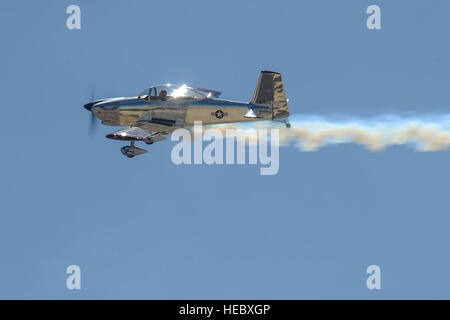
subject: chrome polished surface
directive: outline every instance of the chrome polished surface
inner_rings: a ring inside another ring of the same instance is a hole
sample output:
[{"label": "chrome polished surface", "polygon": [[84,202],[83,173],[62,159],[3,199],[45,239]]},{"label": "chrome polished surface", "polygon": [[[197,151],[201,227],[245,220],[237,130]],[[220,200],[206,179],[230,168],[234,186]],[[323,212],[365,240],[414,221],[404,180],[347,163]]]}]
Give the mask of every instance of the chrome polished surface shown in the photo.
[{"label": "chrome polished surface", "polygon": [[242,102],[219,99],[221,92],[209,89],[195,88],[184,85],[175,85],[169,84],[149,87],[135,97],[125,97],[94,100],[84,105],[85,109],[92,112],[105,125],[127,127],[105,136],[109,138],[119,140],[128,140],[133,143],[127,148],[122,148],[122,153],[130,157],[144,153],[141,149],[134,146],[134,141],[143,141],[149,144],[161,140],[177,128],[194,125],[194,121],[202,121],[203,125],[280,119],[289,117],[289,109],[280,73],[262,70],[251,102]]}]

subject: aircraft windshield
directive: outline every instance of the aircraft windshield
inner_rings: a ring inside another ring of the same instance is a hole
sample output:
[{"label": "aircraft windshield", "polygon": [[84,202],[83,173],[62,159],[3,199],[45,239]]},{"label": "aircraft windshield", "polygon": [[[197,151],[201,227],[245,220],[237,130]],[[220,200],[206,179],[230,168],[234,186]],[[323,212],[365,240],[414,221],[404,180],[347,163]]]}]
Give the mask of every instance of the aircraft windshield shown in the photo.
[{"label": "aircraft windshield", "polygon": [[183,98],[202,99],[206,96],[202,94],[189,88],[188,86],[184,85],[179,86],[175,85],[162,85],[158,86],[152,87],[143,91],[139,96],[146,96],[150,99],[156,100],[159,99],[164,100],[176,98]]}]

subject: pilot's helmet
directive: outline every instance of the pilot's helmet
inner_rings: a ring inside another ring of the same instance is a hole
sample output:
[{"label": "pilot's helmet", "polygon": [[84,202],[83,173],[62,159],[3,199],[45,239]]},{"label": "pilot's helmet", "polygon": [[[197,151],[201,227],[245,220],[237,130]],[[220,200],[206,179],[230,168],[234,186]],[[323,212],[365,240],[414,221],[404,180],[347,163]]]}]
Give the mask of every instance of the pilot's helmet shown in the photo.
[{"label": "pilot's helmet", "polygon": [[162,91],[161,89],[159,96],[162,97],[167,97],[167,91],[163,89]]}]

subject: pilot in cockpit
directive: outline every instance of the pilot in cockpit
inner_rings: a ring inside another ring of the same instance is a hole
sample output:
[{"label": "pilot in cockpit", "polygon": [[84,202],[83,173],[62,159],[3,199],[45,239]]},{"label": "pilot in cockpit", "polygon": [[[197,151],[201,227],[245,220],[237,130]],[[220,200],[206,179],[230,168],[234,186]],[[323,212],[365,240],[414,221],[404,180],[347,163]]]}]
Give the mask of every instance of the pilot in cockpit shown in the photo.
[{"label": "pilot in cockpit", "polygon": [[164,101],[167,100],[167,91],[165,90],[161,90],[159,94],[159,99]]}]

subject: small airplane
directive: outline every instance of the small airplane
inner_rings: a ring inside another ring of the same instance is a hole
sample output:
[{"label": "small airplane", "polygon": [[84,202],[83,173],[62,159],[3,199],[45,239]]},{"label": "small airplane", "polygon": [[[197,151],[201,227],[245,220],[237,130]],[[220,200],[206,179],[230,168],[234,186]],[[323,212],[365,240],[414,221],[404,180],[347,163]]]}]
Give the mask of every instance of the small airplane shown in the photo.
[{"label": "small airplane", "polygon": [[93,122],[96,117],[100,119],[102,124],[113,126],[126,126],[126,127],[107,135],[110,139],[130,141],[130,145],[121,148],[121,153],[130,158],[148,151],[135,146],[135,141],[142,141],[149,145],[161,140],[178,128],[193,126],[195,121],[202,121],[202,125],[268,120],[275,120],[283,122],[289,129],[290,125],[287,119],[289,115],[288,103],[280,73],[262,70],[252,99],[250,103],[218,99],[221,93],[213,90],[190,87],[186,85],[167,85],[153,86],[145,90],[136,97],[129,97],[102,99],[92,101],[84,105],[85,109],[91,111]]}]

